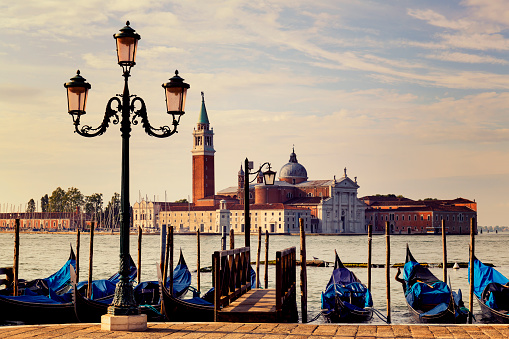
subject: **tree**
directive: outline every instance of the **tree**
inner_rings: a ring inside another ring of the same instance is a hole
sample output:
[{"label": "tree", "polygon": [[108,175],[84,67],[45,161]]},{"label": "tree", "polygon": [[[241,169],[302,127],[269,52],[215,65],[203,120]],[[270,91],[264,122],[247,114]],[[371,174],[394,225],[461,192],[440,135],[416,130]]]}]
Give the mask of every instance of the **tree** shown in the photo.
[{"label": "tree", "polygon": [[175,203],[188,203],[188,200],[185,198],[177,200],[176,199]]},{"label": "tree", "polygon": [[75,212],[77,208],[81,208],[84,204],[85,203],[84,199],[84,195],[78,189],[74,187],[70,187],[65,194],[64,200],[65,200],[64,212]]},{"label": "tree", "polygon": [[41,211],[44,212],[48,212],[49,206],[49,199],[48,194],[46,194],[42,197],[41,198]]},{"label": "tree", "polygon": [[35,212],[36,208],[36,205],[34,199],[30,199],[27,205],[26,211],[27,213],[31,213]]},{"label": "tree", "polygon": [[95,193],[85,198],[85,209],[86,213],[98,213],[102,211],[103,207],[103,200],[102,198],[103,194],[101,193]]},{"label": "tree", "polygon": [[65,192],[61,187],[57,187],[52,193],[50,197],[49,198],[49,209],[48,207],[49,212],[64,212],[65,206]]},{"label": "tree", "polygon": [[121,202],[119,193],[115,192],[105,209],[105,222],[107,227],[113,228],[118,222],[120,210],[120,202]]}]

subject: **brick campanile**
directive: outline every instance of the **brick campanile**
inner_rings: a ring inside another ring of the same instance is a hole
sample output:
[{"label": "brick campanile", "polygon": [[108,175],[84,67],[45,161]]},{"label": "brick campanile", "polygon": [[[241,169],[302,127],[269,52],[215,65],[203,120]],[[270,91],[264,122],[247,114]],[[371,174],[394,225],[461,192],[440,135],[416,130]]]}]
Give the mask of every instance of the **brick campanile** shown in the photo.
[{"label": "brick campanile", "polygon": [[202,104],[199,119],[196,127],[193,132],[192,166],[193,178],[192,202],[196,204],[198,200],[215,194],[214,163],[214,159],[213,130],[209,128],[210,126],[204,100],[204,94],[202,91]]}]

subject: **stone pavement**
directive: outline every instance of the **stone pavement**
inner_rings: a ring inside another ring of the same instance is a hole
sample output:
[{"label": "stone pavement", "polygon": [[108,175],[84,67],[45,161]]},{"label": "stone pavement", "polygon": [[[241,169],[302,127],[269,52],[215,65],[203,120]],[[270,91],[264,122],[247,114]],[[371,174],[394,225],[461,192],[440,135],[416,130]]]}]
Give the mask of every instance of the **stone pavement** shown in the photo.
[{"label": "stone pavement", "polygon": [[203,338],[207,339],[218,338],[261,338],[274,339],[307,338],[316,339],[321,338],[356,339],[389,338],[451,338],[473,338],[477,339],[486,338],[509,338],[509,325],[369,325],[356,325],[352,324],[336,325],[322,324],[318,325],[308,324],[268,324],[218,323],[149,323],[147,331],[141,332],[113,332],[101,331],[101,324],[75,324],[55,325],[11,326],[0,327],[0,338],[107,338]]}]

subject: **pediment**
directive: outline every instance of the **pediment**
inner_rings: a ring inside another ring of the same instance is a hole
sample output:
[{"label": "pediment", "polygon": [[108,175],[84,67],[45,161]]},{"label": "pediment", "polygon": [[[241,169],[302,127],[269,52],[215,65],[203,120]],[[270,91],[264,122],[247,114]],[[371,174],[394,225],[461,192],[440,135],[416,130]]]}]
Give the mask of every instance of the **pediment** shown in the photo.
[{"label": "pediment", "polygon": [[336,182],[334,186],[335,188],[350,189],[358,189],[359,187],[359,186],[356,182],[352,180],[348,177],[343,177],[336,181]]}]

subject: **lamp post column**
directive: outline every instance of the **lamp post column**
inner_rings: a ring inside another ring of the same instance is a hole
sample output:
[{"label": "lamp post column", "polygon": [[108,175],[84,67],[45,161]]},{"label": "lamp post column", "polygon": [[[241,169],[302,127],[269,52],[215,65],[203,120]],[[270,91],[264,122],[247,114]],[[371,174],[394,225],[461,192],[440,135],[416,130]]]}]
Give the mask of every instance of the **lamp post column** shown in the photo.
[{"label": "lamp post column", "polygon": [[249,170],[250,172],[248,158],[246,158],[245,161],[245,167],[244,190],[244,215],[245,225],[244,229],[245,233],[245,247],[250,247],[250,218],[249,205],[250,201],[249,198]]},{"label": "lamp post column", "polygon": [[114,315],[126,315],[139,314],[139,309],[136,305],[134,298],[134,294],[131,283],[129,280],[129,266],[130,262],[129,258],[130,242],[130,207],[129,196],[130,192],[129,185],[129,141],[131,129],[130,118],[130,97],[128,85],[129,72],[127,70],[124,74],[125,83],[122,98],[121,127],[122,147],[121,180],[121,200],[120,223],[120,265],[119,272],[121,276],[119,281],[116,286],[114,298],[112,304],[108,309],[108,313]]}]

